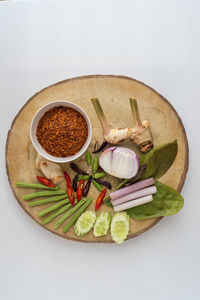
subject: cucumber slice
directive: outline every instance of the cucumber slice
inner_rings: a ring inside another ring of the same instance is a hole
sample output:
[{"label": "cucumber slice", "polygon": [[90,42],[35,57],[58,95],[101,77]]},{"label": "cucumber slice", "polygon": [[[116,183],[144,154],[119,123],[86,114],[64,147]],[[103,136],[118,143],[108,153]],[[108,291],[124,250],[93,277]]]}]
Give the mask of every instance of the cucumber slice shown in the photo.
[{"label": "cucumber slice", "polygon": [[127,237],[129,230],[129,217],[126,212],[118,212],[113,216],[111,224],[111,234],[113,241],[114,241],[119,244],[123,243],[124,241]]},{"label": "cucumber slice", "polygon": [[74,233],[78,236],[82,236],[88,233],[92,228],[95,222],[96,218],[96,214],[94,212],[90,211],[86,211],[80,216],[75,224],[74,229]]},{"label": "cucumber slice", "polygon": [[94,227],[94,236],[97,237],[104,235],[106,235],[108,231],[110,225],[111,219],[111,213],[109,212],[101,212],[97,217]]}]

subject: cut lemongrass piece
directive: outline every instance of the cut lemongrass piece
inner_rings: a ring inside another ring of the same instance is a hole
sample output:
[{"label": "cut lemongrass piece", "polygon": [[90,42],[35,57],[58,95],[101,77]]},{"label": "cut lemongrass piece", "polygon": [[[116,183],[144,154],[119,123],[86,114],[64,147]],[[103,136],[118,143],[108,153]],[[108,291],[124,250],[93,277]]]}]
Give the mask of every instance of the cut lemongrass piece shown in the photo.
[{"label": "cut lemongrass piece", "polygon": [[94,236],[97,237],[102,236],[107,234],[110,225],[111,219],[111,213],[106,211],[107,212],[101,212],[97,217],[94,227]]},{"label": "cut lemongrass piece", "polygon": [[157,188],[154,186],[153,186],[143,189],[137,191],[126,195],[116,199],[112,200],[111,202],[113,206],[116,206],[131,200],[137,199],[142,197],[154,194],[157,192]]},{"label": "cut lemongrass piece", "polygon": [[149,178],[144,180],[133,184],[129,186],[113,192],[111,193],[110,194],[110,198],[113,200],[121,197],[136,191],[140,190],[149,186],[153,185],[155,181],[153,177],[151,177]]},{"label": "cut lemongrass piece", "polygon": [[79,217],[75,224],[74,229],[74,233],[78,236],[82,236],[88,233],[92,228],[96,219],[96,214],[92,211],[86,211]]},{"label": "cut lemongrass piece", "polygon": [[119,244],[123,243],[124,241],[127,237],[129,230],[129,217],[126,212],[118,212],[113,216],[111,224],[111,234],[113,241],[114,241]]},{"label": "cut lemongrass piece", "polygon": [[124,203],[120,205],[114,206],[113,208],[115,212],[117,212],[125,210],[141,205],[145,204],[152,201],[153,200],[153,196],[152,195],[148,195],[148,196],[143,197],[130,201]]}]

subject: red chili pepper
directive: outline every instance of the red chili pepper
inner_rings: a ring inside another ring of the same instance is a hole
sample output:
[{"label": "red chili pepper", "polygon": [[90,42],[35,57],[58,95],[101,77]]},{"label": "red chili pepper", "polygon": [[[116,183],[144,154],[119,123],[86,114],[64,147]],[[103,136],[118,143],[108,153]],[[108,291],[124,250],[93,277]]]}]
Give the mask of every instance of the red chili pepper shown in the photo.
[{"label": "red chili pepper", "polygon": [[99,195],[96,201],[95,208],[95,210],[98,210],[100,207],[102,203],[106,193],[106,188],[103,189],[103,190]]},{"label": "red chili pepper", "polygon": [[64,171],[64,175],[67,185],[67,192],[69,199],[70,202],[73,206],[75,202],[75,198],[73,189],[72,182],[69,175],[65,172]]},{"label": "red chili pepper", "polygon": [[37,180],[46,186],[53,188],[57,187],[56,186],[55,184],[48,179],[44,177],[40,176],[36,176]]},{"label": "red chili pepper", "polygon": [[84,182],[85,182],[83,178],[79,183],[78,186],[76,195],[77,199],[77,203],[78,202],[81,200],[83,192],[84,186]]}]

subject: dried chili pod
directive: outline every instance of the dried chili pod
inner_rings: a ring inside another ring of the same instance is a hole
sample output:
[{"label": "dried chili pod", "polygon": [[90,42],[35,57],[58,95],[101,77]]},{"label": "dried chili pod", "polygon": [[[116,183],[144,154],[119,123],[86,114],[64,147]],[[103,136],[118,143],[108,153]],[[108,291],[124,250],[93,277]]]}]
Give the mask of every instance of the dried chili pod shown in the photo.
[{"label": "dried chili pod", "polygon": [[108,144],[105,140],[100,146],[100,147],[92,152],[93,153],[98,153],[102,151],[107,145]]},{"label": "dried chili pod", "polygon": [[84,197],[86,197],[89,191],[91,184],[92,180],[92,176],[90,176],[87,182],[87,183],[84,188],[82,195]]},{"label": "dried chili pod", "polygon": [[84,175],[88,175],[88,173],[87,173],[83,170],[78,167],[75,163],[70,163],[70,166],[73,171],[78,174]]},{"label": "dried chili pod", "polygon": [[97,171],[97,173],[99,173],[104,172],[104,171],[99,164]]},{"label": "dried chili pod", "polygon": [[73,189],[76,193],[77,189],[77,184],[78,178],[78,174],[76,175],[75,176],[73,180]]},{"label": "dried chili pod", "polygon": [[104,186],[111,190],[112,188],[112,186],[110,182],[101,180],[102,179],[95,179],[95,181]]}]

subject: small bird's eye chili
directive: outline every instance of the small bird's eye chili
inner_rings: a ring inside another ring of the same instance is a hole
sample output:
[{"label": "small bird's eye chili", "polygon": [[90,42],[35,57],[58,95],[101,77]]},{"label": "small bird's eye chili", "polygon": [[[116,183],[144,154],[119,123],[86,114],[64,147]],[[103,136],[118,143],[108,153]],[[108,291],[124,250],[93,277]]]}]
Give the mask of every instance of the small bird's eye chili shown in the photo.
[{"label": "small bird's eye chili", "polygon": [[79,112],[72,108],[68,107],[59,106],[53,108],[46,112],[43,116],[39,121],[36,134],[38,141],[45,150],[50,154],[57,157],[65,157],[75,155],[82,148],[86,141],[88,136],[88,128],[87,123],[83,116]]}]

